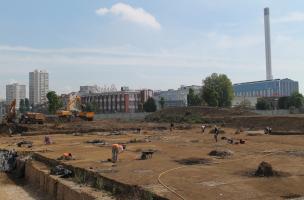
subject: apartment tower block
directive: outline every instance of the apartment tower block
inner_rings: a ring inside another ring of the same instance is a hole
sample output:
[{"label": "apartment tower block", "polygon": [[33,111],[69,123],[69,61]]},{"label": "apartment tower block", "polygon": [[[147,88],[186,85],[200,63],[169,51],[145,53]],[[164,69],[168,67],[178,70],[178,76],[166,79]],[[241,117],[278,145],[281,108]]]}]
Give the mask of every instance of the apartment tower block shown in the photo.
[{"label": "apartment tower block", "polygon": [[31,105],[36,105],[45,103],[47,100],[46,96],[49,90],[49,73],[48,75],[47,71],[41,71],[35,70],[34,72],[30,72],[29,75],[29,101]]}]

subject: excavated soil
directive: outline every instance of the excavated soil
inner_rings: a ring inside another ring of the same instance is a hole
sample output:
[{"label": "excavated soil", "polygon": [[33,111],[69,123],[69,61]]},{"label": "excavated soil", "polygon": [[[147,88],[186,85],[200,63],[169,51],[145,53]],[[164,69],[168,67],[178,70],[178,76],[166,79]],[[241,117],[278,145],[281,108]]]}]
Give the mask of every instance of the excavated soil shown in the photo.
[{"label": "excavated soil", "polygon": [[[170,131],[159,127],[169,127],[169,124],[149,123],[139,122],[129,123],[117,121],[98,121],[96,122],[78,122],[62,125],[63,130],[83,129],[82,135],[74,134],[49,134],[54,144],[50,145],[43,144],[44,135],[18,136],[0,138],[0,148],[34,152],[51,160],[55,160],[65,152],[71,152],[75,159],[66,161],[59,161],[66,165],[96,173],[104,177],[127,185],[138,186],[169,199],[179,199],[172,191],[174,191],[187,199],[281,199],[283,195],[296,194],[304,197],[303,187],[304,183],[304,170],[303,166],[304,160],[303,156],[289,156],[295,152],[303,152],[304,137],[300,135],[270,135],[248,136],[244,133],[235,135],[236,128],[223,127],[226,137],[238,140],[242,139],[247,141],[241,145],[229,144],[224,140],[219,140],[216,144],[212,134],[201,134],[200,124],[194,125],[189,129]],[[264,178],[241,175],[240,171],[251,171],[263,161],[269,162],[276,171],[282,171],[290,176]],[[115,164],[107,161],[111,156],[111,147],[112,143],[127,143],[127,150],[119,155],[119,161]],[[207,155],[213,150],[220,150],[228,149],[234,152],[233,156],[228,159],[217,159]],[[145,160],[139,160],[142,150],[151,150],[155,151],[152,158]],[[29,148],[16,146],[22,140],[33,141],[33,146]],[[97,139],[105,141],[105,145],[98,145],[85,143]],[[105,131],[91,131],[86,134],[85,129],[102,129]],[[136,130],[139,126],[142,130],[140,135]],[[202,164],[207,160],[201,158],[209,158],[208,164]],[[191,165],[184,164],[189,161],[195,164]],[[147,141],[145,142],[129,142],[131,141]],[[171,191],[161,184],[167,185]],[[185,159],[186,162],[176,162]],[[49,123],[48,127],[53,126]],[[205,131],[209,132],[210,128]],[[159,177],[162,183],[159,182]]]}]

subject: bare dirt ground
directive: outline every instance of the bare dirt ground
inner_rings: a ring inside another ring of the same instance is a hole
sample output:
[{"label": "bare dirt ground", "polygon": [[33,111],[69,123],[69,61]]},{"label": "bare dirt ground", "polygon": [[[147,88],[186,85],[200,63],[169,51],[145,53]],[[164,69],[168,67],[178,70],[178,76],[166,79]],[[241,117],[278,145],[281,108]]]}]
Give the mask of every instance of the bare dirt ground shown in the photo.
[{"label": "bare dirt ground", "polygon": [[3,200],[51,200],[51,198],[47,197],[39,192],[35,191],[35,189],[21,183],[16,184],[16,183],[9,178],[5,173],[0,173],[0,199]]},{"label": "bare dirt ground", "polygon": [[[55,144],[49,145],[43,145],[43,135],[33,136],[24,136],[2,137],[0,141],[0,148],[22,150],[39,152],[49,158],[56,159],[65,152],[71,152],[76,160],[64,161],[69,164],[98,172],[105,176],[127,184],[139,185],[167,198],[173,199],[280,199],[304,196],[304,136],[279,136],[259,134],[252,134],[255,136],[249,136],[244,132],[235,136],[235,128],[223,128],[226,133],[219,136],[219,142],[215,143],[213,135],[209,134],[210,128],[202,134],[199,125],[192,125],[191,129],[168,131],[170,130],[159,130],[158,127],[168,127],[168,124],[139,123],[125,123],[116,121],[112,122],[87,122],[82,124],[88,127],[101,127],[113,129],[119,128],[142,127],[141,135],[134,131],[110,132],[96,132],[82,135],[62,134],[50,135]],[[269,162],[275,170],[279,172],[279,176],[269,178],[252,176],[254,172],[262,161]],[[111,144],[120,142],[128,143],[127,150],[119,156],[119,162],[115,165],[106,161],[111,155]],[[208,153],[213,150],[229,150],[233,152],[232,156],[222,159],[209,156]],[[156,150],[152,159],[144,160],[138,160],[141,150]],[[15,144],[23,140],[33,141],[33,148],[19,148]],[[225,140],[220,140],[223,136],[228,138],[241,139],[245,140],[246,144],[230,144]],[[96,145],[85,142],[94,139],[106,140],[107,145]],[[81,126],[81,122],[67,124],[62,128]],[[185,165],[192,161],[192,165]],[[198,159],[200,163],[195,163]]]}]

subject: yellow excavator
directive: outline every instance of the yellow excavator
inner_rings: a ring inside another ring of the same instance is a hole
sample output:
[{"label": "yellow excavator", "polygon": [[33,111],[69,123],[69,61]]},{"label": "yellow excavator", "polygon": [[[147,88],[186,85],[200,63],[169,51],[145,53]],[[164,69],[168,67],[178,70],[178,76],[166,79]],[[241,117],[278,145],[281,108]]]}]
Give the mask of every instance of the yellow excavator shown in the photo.
[{"label": "yellow excavator", "polygon": [[28,129],[25,127],[19,125],[17,121],[16,106],[16,99],[14,99],[7,108],[6,111],[6,115],[3,117],[2,122],[0,125],[0,133],[10,133],[8,134],[21,133],[26,132]]},{"label": "yellow excavator", "polygon": [[65,110],[60,110],[56,112],[56,114],[60,120],[65,122],[72,121],[72,120],[74,117],[74,115],[72,111],[73,105],[74,103],[75,105],[76,99],[72,99],[70,98],[66,106]]},{"label": "yellow excavator", "polygon": [[78,110],[76,113],[76,116],[84,120],[89,121],[93,121],[94,119],[95,114],[96,113],[92,112],[85,111],[86,106],[81,102],[81,98],[80,96],[76,96],[76,104],[79,109]]},{"label": "yellow excavator", "polygon": [[3,123],[15,123],[16,121],[16,99],[14,99],[10,104],[7,109],[6,114],[3,120],[4,120]]},{"label": "yellow excavator", "polygon": [[76,96],[74,97],[69,99],[65,110],[61,110],[56,113],[59,118],[60,119],[64,121],[71,121],[75,118],[78,117],[84,120],[91,121],[93,121],[95,113],[93,112],[88,112],[84,111],[85,106],[82,104],[81,103],[81,98],[80,96]]}]

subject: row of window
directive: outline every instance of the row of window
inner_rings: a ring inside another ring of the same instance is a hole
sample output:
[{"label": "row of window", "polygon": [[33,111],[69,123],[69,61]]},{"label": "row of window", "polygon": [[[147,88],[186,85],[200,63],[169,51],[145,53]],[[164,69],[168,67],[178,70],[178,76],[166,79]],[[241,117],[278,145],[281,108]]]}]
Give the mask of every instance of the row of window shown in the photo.
[{"label": "row of window", "polygon": [[263,90],[253,91],[239,92],[235,92],[234,95],[237,96],[241,96],[254,97],[258,96],[269,97],[278,95],[276,92],[275,94],[273,89],[269,89],[267,90]]}]

